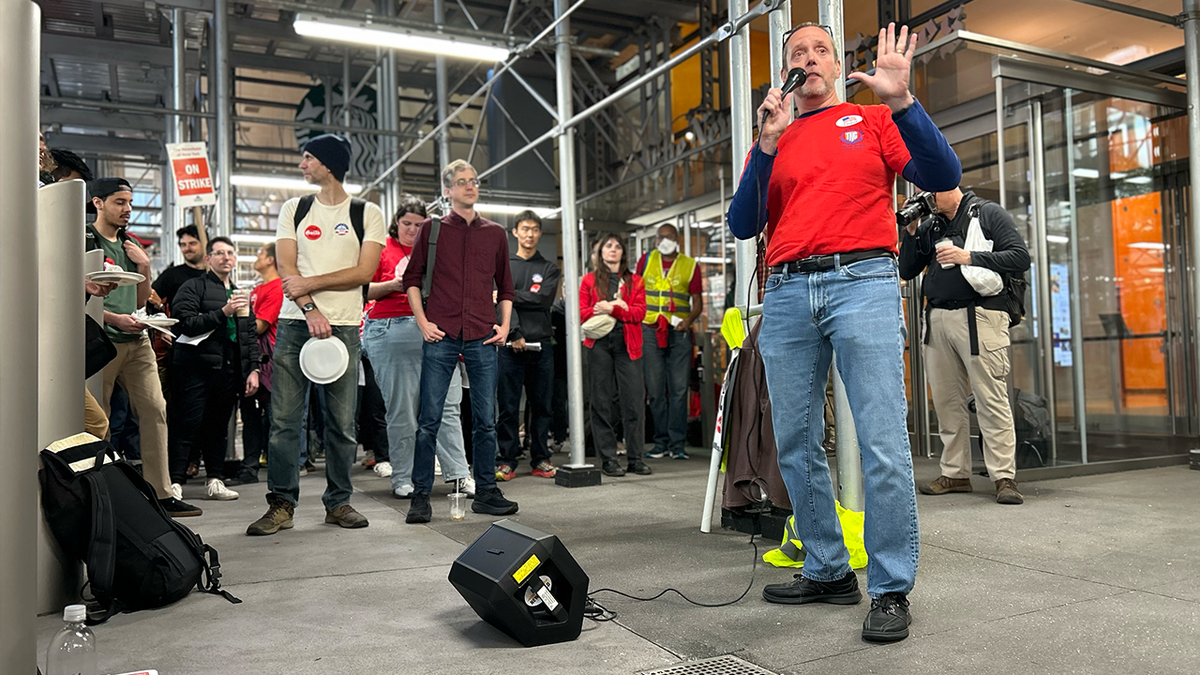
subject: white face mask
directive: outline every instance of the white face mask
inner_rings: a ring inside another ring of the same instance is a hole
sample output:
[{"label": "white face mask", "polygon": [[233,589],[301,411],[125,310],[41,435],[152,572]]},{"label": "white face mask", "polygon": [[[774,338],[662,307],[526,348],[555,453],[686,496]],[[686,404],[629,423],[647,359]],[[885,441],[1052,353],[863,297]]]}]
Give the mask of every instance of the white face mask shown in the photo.
[{"label": "white face mask", "polygon": [[657,250],[663,255],[669,256],[675,254],[679,249],[678,244],[676,241],[669,239],[663,239],[657,246]]}]

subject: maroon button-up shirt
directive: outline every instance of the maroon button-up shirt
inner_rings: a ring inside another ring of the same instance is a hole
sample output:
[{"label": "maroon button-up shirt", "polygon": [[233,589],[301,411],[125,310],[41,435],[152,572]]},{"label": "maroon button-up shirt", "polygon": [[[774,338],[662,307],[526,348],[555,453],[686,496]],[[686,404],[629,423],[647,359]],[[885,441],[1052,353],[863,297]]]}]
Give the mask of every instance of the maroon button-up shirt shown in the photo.
[{"label": "maroon button-up shirt", "polygon": [[[452,212],[443,217],[438,239],[430,296],[426,302],[425,313],[427,320],[435,324],[450,338],[460,337],[465,340],[476,340],[489,337],[493,334],[492,326],[498,322],[492,295],[493,288],[498,291],[497,302],[515,298],[509,266],[507,234],[502,226],[478,215],[469,225],[458,213]],[[431,219],[423,222],[413,247],[409,264],[403,276],[403,288],[420,288],[427,263]]]}]

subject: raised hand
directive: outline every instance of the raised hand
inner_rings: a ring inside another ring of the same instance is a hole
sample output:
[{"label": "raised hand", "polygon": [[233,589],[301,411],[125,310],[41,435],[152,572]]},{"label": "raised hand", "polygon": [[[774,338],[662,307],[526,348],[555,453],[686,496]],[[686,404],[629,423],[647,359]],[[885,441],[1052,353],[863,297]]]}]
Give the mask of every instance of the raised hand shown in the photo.
[{"label": "raised hand", "polygon": [[902,27],[897,39],[894,23],[890,23],[886,29],[881,29],[874,75],[858,71],[850,74],[849,78],[863,82],[895,113],[912,105],[913,98],[909,88],[909,80],[913,55],[918,41],[918,34],[909,35],[907,26]]}]

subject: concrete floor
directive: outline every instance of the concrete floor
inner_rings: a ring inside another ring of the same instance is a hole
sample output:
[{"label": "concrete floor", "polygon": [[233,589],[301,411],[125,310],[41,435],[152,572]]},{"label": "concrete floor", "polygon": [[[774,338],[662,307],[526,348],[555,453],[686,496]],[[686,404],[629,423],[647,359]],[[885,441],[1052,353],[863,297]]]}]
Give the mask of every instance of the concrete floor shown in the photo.
[{"label": "concrete floor", "polygon": [[[1010,508],[993,503],[987,479],[976,477],[974,494],[919,498],[922,548],[920,575],[912,596],[912,638],[892,646],[862,643],[858,633],[868,605],[783,607],[763,602],[761,586],[790,579],[792,572],[759,564],[752,591],[739,604],[715,609],[692,607],[673,595],[645,604],[602,593],[600,601],[620,614],[616,622],[586,625],[576,642],[526,650],[480,620],[445,579],[452,560],[495,519],[469,514],[465,522],[449,522],[444,485],[435,489],[433,524],[413,527],[402,522],[408,502],[391,498],[387,481],[357,467],[355,506],[372,520],[369,529],[349,531],[323,524],[321,472],[304,478],[295,529],[272,537],[248,538],[244,527],[264,511],[265,484],[241,487],[238,502],[202,502],[206,514],[186,522],[220,553],[226,588],[245,601],[236,607],[215,596],[195,594],[163,610],[122,615],[97,628],[102,673],[156,668],[161,675],[391,673],[633,673],[729,653],[779,673],[1194,673],[1200,670],[1200,542],[1195,525],[1200,508],[1200,472],[1175,467],[1024,484],[1027,504]],[[698,533],[708,459],[696,453],[691,461],[653,460],[654,476],[607,479],[602,487],[568,490],[528,475],[528,467],[503,489],[521,504],[519,522],[558,535],[591,578],[591,589],[610,587],[647,596],[672,585],[700,602],[732,601],[748,586],[753,552],[740,532]],[[59,619],[39,618],[40,659]],[[918,459],[918,480],[936,476],[936,464]],[[198,499],[202,488],[197,482],[185,488],[185,498]],[[760,554],[779,542],[762,542]]]}]

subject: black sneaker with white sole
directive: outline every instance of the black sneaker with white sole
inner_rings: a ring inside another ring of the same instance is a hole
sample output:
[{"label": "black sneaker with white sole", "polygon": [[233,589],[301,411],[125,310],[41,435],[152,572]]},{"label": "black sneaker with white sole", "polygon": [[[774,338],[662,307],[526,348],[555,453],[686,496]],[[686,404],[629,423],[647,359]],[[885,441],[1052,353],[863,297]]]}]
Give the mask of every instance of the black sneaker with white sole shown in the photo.
[{"label": "black sneaker with white sole", "polygon": [[858,604],[862,597],[855,574],[852,570],[840,579],[829,582],[822,582],[809,579],[797,573],[792,582],[768,585],[763,588],[763,598],[769,602],[781,604],[804,604],[816,602],[844,605]]},{"label": "black sneaker with white sole", "polygon": [[504,497],[500,489],[494,488],[490,490],[479,489],[476,493],[472,505],[472,511],[476,513],[499,516],[511,515],[518,512],[518,504]]},{"label": "black sneaker with white sole", "polygon": [[187,503],[173,497],[158,500],[169,516],[177,518],[201,516],[203,512],[200,508]]},{"label": "black sneaker with white sole", "polygon": [[912,620],[906,595],[898,592],[885,594],[872,600],[872,606],[863,624],[862,637],[865,641],[887,643],[901,641],[909,636],[909,626]]}]

